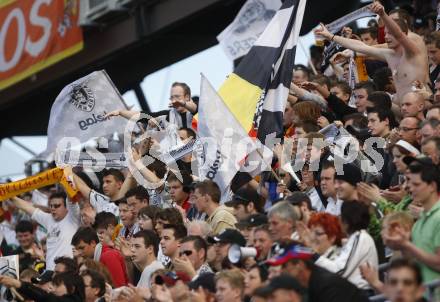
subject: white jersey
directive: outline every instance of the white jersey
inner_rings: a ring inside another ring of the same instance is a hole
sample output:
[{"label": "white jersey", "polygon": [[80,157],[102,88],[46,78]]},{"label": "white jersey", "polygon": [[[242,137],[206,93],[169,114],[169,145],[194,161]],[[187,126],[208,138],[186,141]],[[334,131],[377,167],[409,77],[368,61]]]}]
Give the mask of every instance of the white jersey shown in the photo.
[{"label": "white jersey", "polygon": [[164,269],[164,267],[160,261],[154,260],[154,261],[145,267],[137,284],[137,287],[142,287],[151,288],[151,281],[150,283],[151,276],[154,272],[160,269]]},{"label": "white jersey", "polygon": [[51,214],[46,213],[37,208],[32,215],[32,219],[36,221],[44,227],[47,231],[47,241],[46,264],[46,270],[54,270],[55,266],[54,259],[61,256],[73,257],[71,242],[73,236],[79,227],[80,225],[80,209],[78,204],[73,204],[67,201],[68,214],[60,221],[55,221]]}]

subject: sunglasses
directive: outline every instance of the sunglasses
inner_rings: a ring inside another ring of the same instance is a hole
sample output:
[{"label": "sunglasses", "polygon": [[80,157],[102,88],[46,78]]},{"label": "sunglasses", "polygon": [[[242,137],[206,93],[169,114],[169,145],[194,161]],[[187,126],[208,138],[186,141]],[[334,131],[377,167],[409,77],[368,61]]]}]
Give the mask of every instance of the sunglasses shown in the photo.
[{"label": "sunglasses", "polygon": [[179,255],[182,256],[182,255],[191,256],[193,252],[189,250],[185,250],[187,251],[180,252]]},{"label": "sunglasses", "polygon": [[61,205],[62,204],[50,204],[49,207],[54,209],[58,209]]}]

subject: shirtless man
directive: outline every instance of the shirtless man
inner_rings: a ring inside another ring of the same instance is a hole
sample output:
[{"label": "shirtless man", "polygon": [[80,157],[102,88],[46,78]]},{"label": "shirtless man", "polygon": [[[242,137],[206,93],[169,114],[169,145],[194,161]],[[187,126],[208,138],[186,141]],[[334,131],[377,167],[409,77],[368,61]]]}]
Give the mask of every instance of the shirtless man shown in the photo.
[{"label": "shirtless man", "polygon": [[[424,41],[423,37],[414,32],[410,30],[408,23],[409,22],[407,12],[404,16],[403,12],[405,12],[401,9],[397,9],[390,12],[389,17],[394,20],[403,19],[408,26],[408,33],[407,35],[409,39],[415,43],[416,43],[419,48],[423,53],[427,53],[427,47]],[[382,44],[385,46],[386,48],[386,44]]]},{"label": "shirtless man", "polygon": [[[403,20],[399,20],[395,21],[385,13],[383,6],[380,3],[376,2],[371,5],[371,11],[379,15],[385,24],[385,39],[389,48],[378,48],[366,45],[360,41],[349,39],[334,35],[327,30],[321,23],[321,28],[316,30],[315,33],[329,40],[333,40],[337,43],[347,48],[370,56],[374,56],[387,62],[391,69],[396,88],[396,99],[399,104],[404,94],[410,91],[414,82],[417,81],[426,85],[429,81],[428,64],[428,60],[427,53],[422,51],[419,45],[407,36],[407,27]],[[396,22],[401,23],[399,26]]]}]

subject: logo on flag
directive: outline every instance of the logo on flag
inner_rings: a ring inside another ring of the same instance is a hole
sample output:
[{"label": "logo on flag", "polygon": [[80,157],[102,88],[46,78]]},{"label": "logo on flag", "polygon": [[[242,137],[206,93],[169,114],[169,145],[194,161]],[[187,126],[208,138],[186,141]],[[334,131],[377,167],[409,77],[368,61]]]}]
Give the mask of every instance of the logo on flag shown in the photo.
[{"label": "logo on flag", "polygon": [[70,95],[71,98],[70,103],[74,105],[77,109],[88,112],[92,111],[95,105],[95,98],[92,89],[91,89],[87,86],[87,82],[82,84],[73,86],[72,91]]}]

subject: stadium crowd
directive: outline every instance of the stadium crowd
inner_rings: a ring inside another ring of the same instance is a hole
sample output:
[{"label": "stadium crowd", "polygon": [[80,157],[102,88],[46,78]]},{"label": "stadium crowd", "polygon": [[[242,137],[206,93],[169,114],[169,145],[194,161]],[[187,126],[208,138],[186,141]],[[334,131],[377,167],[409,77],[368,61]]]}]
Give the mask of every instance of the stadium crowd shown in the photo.
[{"label": "stadium crowd", "polygon": [[[369,22],[367,28],[345,27],[340,34],[331,34],[323,24],[315,31],[316,37],[342,46],[328,58],[322,46],[311,46],[311,66],[297,65],[292,73],[292,81],[284,115],[284,142],[275,146],[272,170],[253,176],[237,174],[232,183],[233,197],[223,203],[219,185],[210,180],[200,181],[193,169],[191,153],[178,160],[179,173],[170,170],[159,159],[145,166],[139,159],[155,148],[156,140],[148,138],[133,147],[134,168],[150,183],[161,184],[152,189],[143,187],[128,169],[107,169],[91,177],[79,167],[63,168],[83,197],[79,202],[72,202],[57,185],[39,189],[39,203],[34,200],[38,194],[27,193],[2,203],[1,252],[3,256],[19,254],[20,278],[0,276],[0,284],[10,289],[2,292],[2,298],[30,301],[204,301],[232,302],[239,301],[368,301],[373,296],[382,294],[390,301],[426,301],[430,296],[425,284],[440,279],[440,79],[440,32],[435,31],[436,13],[430,2],[414,1],[414,6],[392,8],[387,13],[379,2],[374,2],[370,8],[379,17]],[[192,122],[199,103],[185,83],[177,82],[171,86],[170,106],[179,112],[175,121],[181,141],[187,142],[198,137]],[[324,130],[330,125],[349,134],[360,144],[359,159],[343,164],[343,175],[338,169],[332,146],[316,146],[315,141],[328,139]],[[292,159],[303,159],[304,166],[293,174],[280,162],[289,140],[293,141]],[[365,170],[365,160],[374,166],[377,162],[367,148],[372,148],[383,161],[375,173]],[[366,72],[366,79],[357,83],[352,82],[353,63]],[[114,111],[108,116],[138,117],[139,111]],[[155,118],[165,115],[169,122],[171,109],[151,114]],[[383,144],[369,145],[370,138],[381,138]],[[296,150],[301,139],[307,143],[305,150]],[[153,125],[151,118],[145,125]]]}]

